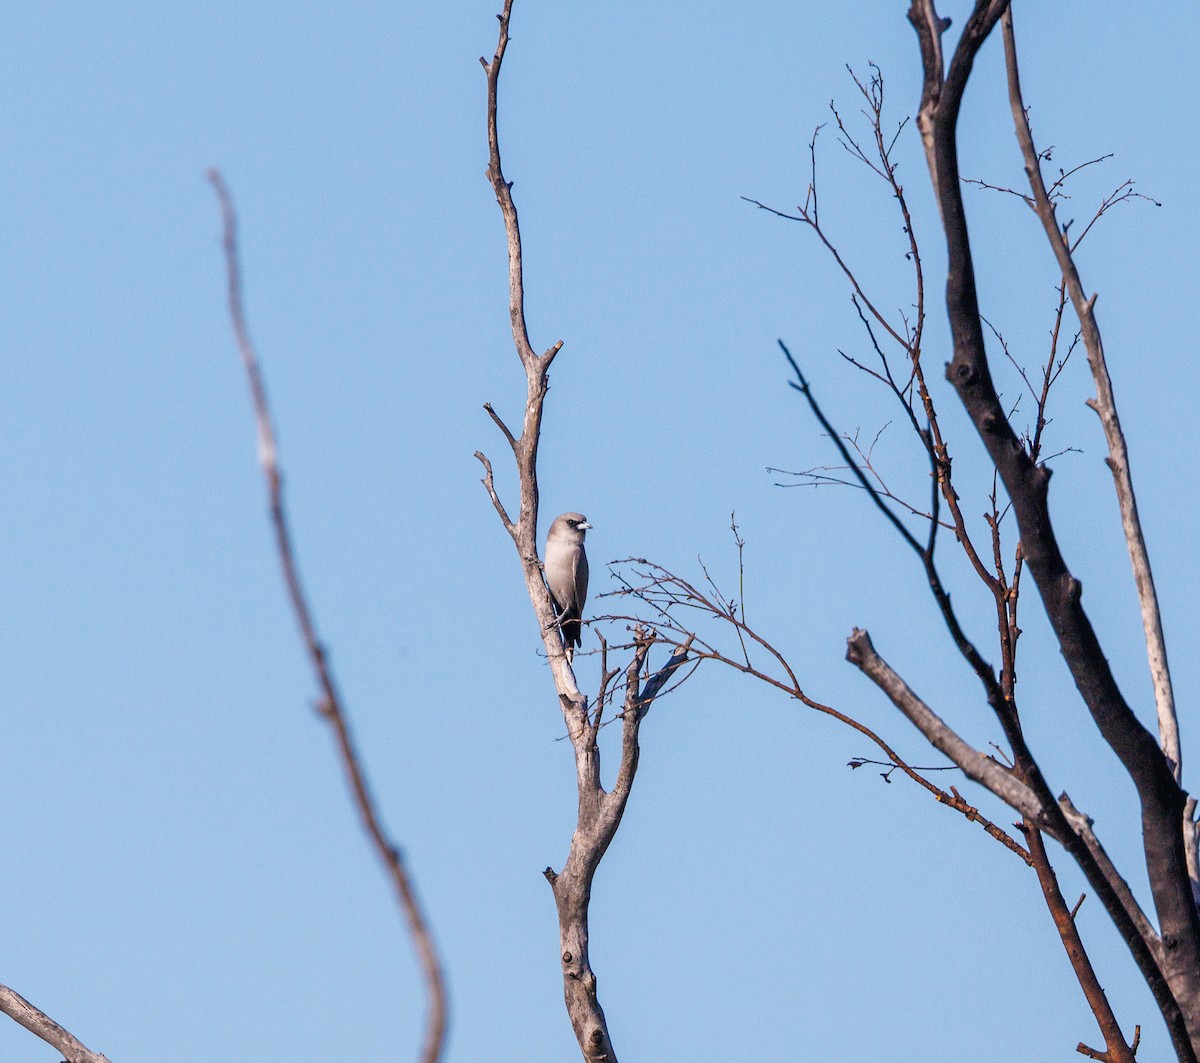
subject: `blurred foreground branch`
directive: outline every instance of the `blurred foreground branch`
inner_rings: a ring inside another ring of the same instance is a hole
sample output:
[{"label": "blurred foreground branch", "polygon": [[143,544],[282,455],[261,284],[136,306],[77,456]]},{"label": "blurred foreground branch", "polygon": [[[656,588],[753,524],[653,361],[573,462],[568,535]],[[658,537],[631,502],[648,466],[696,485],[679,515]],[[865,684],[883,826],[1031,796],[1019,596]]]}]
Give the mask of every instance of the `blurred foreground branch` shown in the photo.
[{"label": "blurred foreground branch", "polygon": [[430,928],[418,900],[401,851],[385,831],[350,731],[349,724],[300,581],[283,499],[283,477],[277,461],[277,446],[259,363],[249,335],[243,310],[235,212],[232,200],[220,173],[214,168],[207,173],[220,205],[231,320],[252,396],[259,443],[259,458],[266,480],[272,525],[287,590],[321,696],[317,708],[332,728],[342,765],[364,829],[392,881],[420,960],[429,1001],[425,1035],[421,1056],[422,1063],[437,1063],[445,1042],[448,1006],[444,978]]}]

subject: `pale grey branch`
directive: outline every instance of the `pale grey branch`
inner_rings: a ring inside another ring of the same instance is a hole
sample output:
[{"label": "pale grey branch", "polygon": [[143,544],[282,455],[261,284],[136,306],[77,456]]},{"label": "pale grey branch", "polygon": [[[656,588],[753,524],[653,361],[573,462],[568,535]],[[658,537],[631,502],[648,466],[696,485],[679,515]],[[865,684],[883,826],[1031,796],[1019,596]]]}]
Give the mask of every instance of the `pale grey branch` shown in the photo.
[{"label": "pale grey branch", "polygon": [[1144,913],[1124,878],[1120,875],[1094,831],[1092,819],[1076,808],[1068,795],[1063,792],[1058,802],[1070,826],[1083,840],[1100,870],[1113,889],[1143,939],[1147,943],[1158,962],[1162,964],[1162,942],[1157,932]]},{"label": "pale grey branch", "polygon": [[0,1010],[62,1054],[67,1063],[110,1063],[106,1056],[88,1049],[70,1033],[13,990],[0,985]]},{"label": "pale grey branch", "polygon": [[549,666],[574,752],[578,799],[577,825],[561,872],[546,867],[545,875],[552,888],[558,914],[564,998],[575,1035],[586,1063],[617,1063],[598,993],[596,976],[590,965],[588,916],[593,876],[621,821],[639,761],[638,730],[654,696],[687,656],[686,647],[674,654],[666,666],[639,691],[639,678],[655,635],[640,629],[635,637],[634,658],[628,668],[621,759],[616,786],[607,794],[602,786],[597,735],[604,693],[611,674],[607,668],[607,646],[603,644],[604,672],[594,723],[589,719],[589,707],[576,682],[572,659],[559,634],[558,619],[544,574],[536,540],[539,497],[537,458],[550,366],[562,347],[561,341],[537,356],[528,337],[525,314],[521,239],[516,206],[501,167],[497,115],[499,76],[508,40],[512,0],[504,0],[497,50],[491,63],[482,60],[488,84],[487,124],[490,153],[488,175],[504,220],[508,249],[511,321],[514,344],[526,375],[527,395],[521,434],[515,438],[489,405],[485,408],[512,447],[519,479],[520,509],[516,522],[510,520],[494,488],[491,466],[482,454],[476,455],[485,467],[485,487],[518,552],[530,600],[537,619]]},{"label": "pale grey branch", "polygon": [[1033,197],[1033,204],[1060,268],[1081,326],[1082,336],[1098,396],[1088,403],[1100,417],[1109,450],[1108,464],[1113,478],[1142,614],[1149,665],[1153,683],[1162,749],[1171,763],[1177,783],[1181,778],[1181,748],[1160,609],[1138,512],[1129,463],[1128,450],[1121,426],[1095,313],[1096,294],[1087,298],[1066,237],[1057,221],[1055,210],[1042,178],[1039,155],[1034,144],[1021,91],[1011,9],[1007,9],[1002,20],[1010,103],[1016,132]]},{"label": "pale grey branch", "polygon": [[301,581],[283,496],[283,477],[279,466],[275,434],[258,357],[251,341],[242,303],[236,217],[232,200],[221,174],[214,168],[207,174],[218,199],[222,217],[229,306],[233,329],[251,392],[259,440],[259,454],[265,477],[276,548],[291,605],[321,694],[317,707],[333,731],[342,766],[364,830],[387,871],[405,917],[422,970],[428,998],[425,1035],[421,1051],[421,1063],[438,1063],[445,1045],[448,1016],[448,997],[440,961],[430,926],[420,904],[409,869],[398,846],[386,832],[351,733],[349,721],[329,665],[327,651],[318,638],[315,622]]},{"label": "pale grey branch", "polygon": [[[968,778],[989,790],[1017,812],[1036,823],[1046,823],[1043,811],[1034,793],[1009,770],[965,741],[924,702],[876,651],[867,631],[855,628],[847,642],[847,659],[854,664],[884,692],[893,703],[921,732],[930,743],[958,766]],[[1049,832],[1053,828],[1047,823],[1043,828]]]}]

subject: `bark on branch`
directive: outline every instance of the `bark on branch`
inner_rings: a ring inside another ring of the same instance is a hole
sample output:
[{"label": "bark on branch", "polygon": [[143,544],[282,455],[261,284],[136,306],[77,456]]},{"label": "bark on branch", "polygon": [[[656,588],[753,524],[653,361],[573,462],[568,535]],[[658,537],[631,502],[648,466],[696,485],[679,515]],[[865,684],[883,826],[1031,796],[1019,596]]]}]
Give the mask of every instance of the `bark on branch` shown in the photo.
[{"label": "bark on branch", "polygon": [[1104,847],[1094,832],[1092,819],[1077,809],[1068,794],[1064,793],[1059,796],[1058,803],[1072,829],[1083,842],[1104,879],[1111,884],[1122,906],[1142,939],[1148,946],[1160,968],[1162,964],[1162,940],[1145,915],[1127,883],[1117,870]]},{"label": "bark on branch", "polygon": [[1023,816],[1036,823],[1046,823],[1041,803],[1032,790],[1009,769],[966,742],[924,702],[876,651],[868,632],[856,628],[847,641],[847,658],[878,686],[932,745],[957,765],[967,777],[990,791]]},{"label": "bark on branch", "polygon": [[1093,1058],[1102,1059],[1109,1063],[1134,1063],[1134,1055],[1122,1032],[1088,956],[1075,924],[1075,912],[1068,908],[1049,860],[1041,834],[1031,820],[1026,820],[1020,825],[1025,835],[1042,891],[1075,973],[1105,1038],[1106,1048],[1102,1054],[1092,1052]]},{"label": "bark on branch", "polygon": [[616,783],[610,792],[605,792],[600,782],[600,755],[597,743],[597,726],[585,722],[580,735],[571,734],[576,756],[579,795],[577,824],[566,861],[560,873],[547,868],[544,873],[552,888],[558,913],[565,1003],[583,1055],[589,1063],[616,1063],[616,1057],[597,995],[597,978],[591,967],[589,955],[588,915],[593,877],[620,824],[630,795],[639,757],[638,730],[655,696],[688,657],[689,645],[677,648],[666,664],[640,687],[640,674],[654,637],[643,629],[635,633],[635,654],[626,671],[626,693],[622,718],[622,750]]},{"label": "bark on branch", "polygon": [[1033,207],[1044,228],[1078,318],[1089,363],[1097,389],[1097,397],[1088,403],[1100,417],[1109,450],[1108,464],[1112,474],[1141,609],[1151,675],[1154,688],[1161,746],[1172,766],[1176,780],[1181,781],[1182,754],[1160,609],[1135,497],[1126,442],[1122,430],[1094,309],[1097,296],[1086,297],[1066,234],[1060,227],[1041,173],[1040,156],[1035,147],[1021,91],[1011,7],[1001,19],[1011,111],[1032,194]]},{"label": "bark on branch", "polygon": [[[688,658],[689,644],[677,647],[667,663],[642,684],[642,677],[655,635],[646,629],[636,630],[632,658],[626,672],[620,765],[612,792],[606,792],[601,784],[600,752],[597,741],[601,706],[591,715],[558,632],[555,611],[544,578],[536,539],[539,498],[537,459],[549,367],[563,345],[560,341],[539,356],[530,342],[525,315],[522,247],[516,206],[502,169],[498,129],[498,99],[500,71],[508,42],[512,0],[506,0],[501,15],[497,49],[491,62],[480,60],[487,76],[488,176],[501,211],[507,237],[511,327],[514,344],[526,376],[526,398],[521,434],[515,435],[489,404],[485,408],[513,451],[519,478],[520,506],[516,520],[511,519],[494,486],[491,463],[482,452],[475,453],[485,469],[484,487],[516,549],[575,756],[579,818],[562,871],[545,870],[554,895],[560,927],[560,954],[567,1011],[584,1059],[590,1063],[617,1063],[589,957],[588,916],[593,876],[621,822],[638,768],[640,725],[658,692]],[[611,676],[606,670],[602,691]]]},{"label": "bark on branch", "polygon": [[[935,65],[933,43],[944,29],[930,0],[914,0],[910,13],[925,61],[925,80],[919,120],[931,162],[931,175],[945,230],[948,257],[946,299],[953,340],[953,357],[946,372],[980,435],[1012,503],[1026,564],[1034,579],[1071,674],[1103,738],[1118,756],[1137,788],[1141,808],[1145,857],[1163,943],[1163,970],[1172,999],[1155,990],[1180,1058],[1194,1059],[1200,1042],[1200,925],[1192,896],[1181,827],[1186,796],[1176,781],[1172,765],[1122,696],[1081,601],[1082,587],[1067,566],[1056,539],[1048,507],[1049,470],[1034,462],[1009,424],[993,383],[986,353],[967,224],[958,177],[956,126],[964,89],[976,54],[1007,6],[1006,0],[977,0],[945,74]],[[1153,989],[1155,981],[1142,956],[1138,962]]]},{"label": "bark on branch", "polygon": [[67,1063],[110,1063],[106,1056],[89,1050],[70,1033],[13,990],[0,985],[0,1010],[62,1054]]}]

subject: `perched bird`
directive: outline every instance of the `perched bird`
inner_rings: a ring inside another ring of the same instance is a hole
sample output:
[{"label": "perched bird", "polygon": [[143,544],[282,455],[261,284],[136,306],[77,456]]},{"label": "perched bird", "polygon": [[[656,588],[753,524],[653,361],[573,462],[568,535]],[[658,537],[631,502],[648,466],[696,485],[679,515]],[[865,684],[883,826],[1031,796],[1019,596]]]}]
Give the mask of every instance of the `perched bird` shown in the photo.
[{"label": "perched bird", "polygon": [[592,527],[581,513],[568,512],[557,517],[550,526],[547,536],[544,568],[546,580],[562,634],[568,661],[573,659],[574,647],[581,644],[581,618],[587,595],[589,571],[584,542],[586,530]]}]

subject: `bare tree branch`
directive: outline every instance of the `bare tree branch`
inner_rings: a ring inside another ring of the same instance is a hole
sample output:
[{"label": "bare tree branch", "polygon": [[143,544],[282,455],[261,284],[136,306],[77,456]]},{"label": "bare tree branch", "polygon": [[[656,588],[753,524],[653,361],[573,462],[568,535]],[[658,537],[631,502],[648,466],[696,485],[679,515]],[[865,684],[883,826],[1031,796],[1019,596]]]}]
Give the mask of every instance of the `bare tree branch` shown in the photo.
[{"label": "bare tree branch", "polygon": [[[655,623],[659,639],[690,647],[694,659],[714,661],[759,680],[855,730],[877,746],[889,762],[933,796],[936,801],[959,812],[972,822],[978,823],[986,832],[1027,863],[1030,856],[1012,837],[972,806],[952,786],[948,790],[938,787],[905,761],[881,735],[849,714],[809,696],[802,687],[783,653],[739,617],[735,604],[711,597],[694,584],[659,565],[642,559],[628,559],[621,564],[639,565],[641,582],[636,584],[617,571],[617,578],[623,585],[614,595],[634,598],[653,608],[658,613]],[[686,630],[672,619],[671,609],[686,608],[733,629],[742,648],[747,641],[766,653],[784,674],[782,678],[751,662],[745,651],[736,657],[723,651],[693,631]],[[636,617],[612,616],[605,619],[638,622]]]},{"label": "bare tree branch", "polygon": [[1045,822],[1043,808],[1032,790],[1010,770],[966,742],[924,702],[876,651],[868,632],[855,628],[847,642],[847,659],[873,681],[918,729],[932,745],[951,760],[973,781],[986,788],[1023,816],[1035,822]]},{"label": "bare tree branch", "polygon": [[244,316],[234,206],[221,174],[214,168],[207,173],[219,200],[224,230],[223,238],[228,282],[228,296],[233,328],[251,391],[259,441],[259,456],[267,483],[270,511],[277,549],[289,597],[321,696],[317,708],[333,729],[339,754],[362,824],[391,879],[403,911],[420,961],[429,1000],[421,1063],[437,1063],[445,1043],[448,1009],[444,978],[430,928],[423,913],[401,852],[385,831],[350,732],[349,724],[300,580],[283,499],[283,477],[277,461],[277,447],[262,375]]},{"label": "bare tree branch", "polygon": [[1098,395],[1089,404],[1100,417],[1109,450],[1107,462],[1112,473],[1142,613],[1149,664],[1154,687],[1161,746],[1172,766],[1177,783],[1181,778],[1182,754],[1160,610],[1147,550],[1139,518],[1124,435],[1122,431],[1094,308],[1096,297],[1086,298],[1065,232],[1059,228],[1053,203],[1042,178],[1039,155],[1035,148],[1021,91],[1011,8],[1003,15],[1002,24],[1010,102],[1014,123],[1032,193],[1034,209],[1042,223],[1078,317]]},{"label": "bare tree branch", "polygon": [[1094,832],[1092,819],[1077,809],[1067,794],[1062,793],[1057,801],[1073,831],[1083,840],[1105,880],[1111,884],[1122,905],[1143,940],[1148,944],[1153,955],[1161,968],[1163,944],[1160,937],[1145,915],[1127,883],[1117,870],[1104,847]]},{"label": "bare tree branch", "polygon": [[578,821],[567,858],[560,873],[547,866],[544,873],[553,890],[559,917],[561,956],[565,1001],[584,1058],[589,1063],[617,1063],[598,996],[596,976],[590,966],[588,917],[593,877],[622,820],[639,760],[638,732],[652,701],[677,668],[688,658],[688,645],[678,647],[665,666],[650,679],[639,694],[638,677],[654,639],[647,631],[638,631],[636,653],[627,670],[621,758],[617,780],[611,792],[605,792],[600,782],[600,757],[595,730],[584,725],[578,739],[572,731],[579,783]]},{"label": "bare tree branch", "polygon": [[1121,909],[1108,908],[1162,1009],[1179,1059],[1194,1060],[1200,1037],[1200,924],[1192,898],[1181,827],[1186,796],[1175,780],[1172,766],[1123,698],[1081,602],[1081,583],[1071,575],[1056,541],[1048,509],[1049,470],[1034,463],[1011,428],[993,385],[985,347],[958,171],[956,124],[963,93],[976,53],[1007,6],[1005,0],[977,0],[943,80],[941,70],[931,68],[929,41],[941,33],[932,0],[914,0],[910,12],[927,66],[920,124],[933,148],[931,174],[942,215],[948,254],[946,298],[955,353],[946,371],[984,443],[1011,500],[1025,560],[1033,576],[1072,676],[1101,734],[1120,759],[1136,785],[1141,803],[1146,862],[1166,950],[1166,970],[1161,970]]},{"label": "bare tree branch", "polygon": [[1060,890],[1057,878],[1050,863],[1041,834],[1031,820],[1026,819],[1020,826],[1025,835],[1042,891],[1074,971],[1105,1038],[1106,1052],[1092,1056],[1110,1063],[1134,1063],[1134,1055],[1124,1038],[1106,995],[1098,980],[1075,924],[1075,912],[1068,909]]},{"label": "bare tree branch", "polygon": [[[1000,535],[1001,510],[993,484],[991,513],[985,516],[992,533],[993,573],[972,545],[950,477],[950,459],[921,369],[919,339],[922,309],[919,255],[914,240],[910,255],[918,262],[918,338],[911,338],[905,319],[905,341],[894,328],[888,331],[910,353],[914,375],[928,418],[928,430],[917,424],[908,390],[894,381],[869,319],[859,312],[883,368],[881,373],[848,359],[891,388],[910,418],[929,455],[936,483],[929,518],[929,540],[923,547],[886,503],[890,500],[914,510],[865,474],[871,471],[871,460],[857,461],[823,415],[796,364],[784,347],[798,380],[791,385],[804,394],[819,422],[836,444],[856,485],[867,491],[878,508],[923,561],[929,583],[957,647],[979,676],[1016,757],[1015,777],[1028,787],[1039,816],[1039,826],[1061,841],[1077,861],[1129,945],[1179,1039],[1183,1029],[1180,1013],[1157,962],[1159,939],[1134,904],[1127,904],[1128,889],[1109,861],[1100,861],[1060,809],[1025,741],[1015,701],[1015,650],[1020,631],[1016,622],[1018,589],[1025,558],[1023,542],[1018,544],[1012,582],[1006,579]],[[1004,2],[978,3],[951,61],[948,80],[942,69],[941,40],[949,21],[938,19],[932,2],[914,2],[909,16],[917,30],[927,68],[920,122],[944,224],[957,224],[954,214],[947,215],[937,175],[958,188],[957,159],[948,167],[938,157],[943,148],[937,123],[944,120],[943,103],[956,113],[975,53],[1001,15]],[[962,631],[933,561],[939,489],[954,520],[955,535],[976,573],[994,597],[1003,660],[998,678]],[[843,148],[888,181],[903,210],[904,194],[897,182],[881,127],[882,79],[876,72],[868,87],[854,79],[866,100],[879,154],[879,165],[872,161],[834,109]],[[1030,464],[1038,464],[1049,390],[1063,364],[1054,358],[1065,293],[1061,289],[1051,354],[1044,369],[1041,393],[1033,392],[1037,403],[1036,427],[1027,436]],[[816,182],[815,165],[808,195],[798,215],[772,212],[814,227],[852,284],[856,309],[860,295],[875,321],[882,320],[846,266],[841,255],[821,233],[815,215]],[[1107,198],[1098,215],[1116,200]],[[913,236],[905,210],[906,231]],[[976,326],[982,320],[975,306]]]},{"label": "bare tree branch", "polygon": [[[937,521],[932,521],[930,538],[923,544],[915,537],[888,506],[854,460],[817,401],[808,382],[787,347],[779,340],[780,346],[797,377],[790,385],[804,396],[813,414],[835,443],[842,457],[879,510],[921,560],[930,589],[959,652],[971,667],[982,684],[990,704],[1003,715],[1004,696],[992,667],[982,656],[962,627],[935,562],[933,548]],[[967,551],[982,579],[994,591],[998,589],[997,581],[984,569],[972,547]],[[1007,733],[1013,728],[1011,719],[1005,724]],[[967,548],[965,528],[960,539]],[[962,518],[956,506],[956,526]]]},{"label": "bare tree branch", "polygon": [[90,1051],[70,1033],[13,990],[0,985],[0,1010],[62,1054],[67,1063],[110,1063],[106,1056]]},{"label": "bare tree branch", "polygon": [[570,1020],[586,1063],[616,1063],[616,1056],[597,992],[597,978],[590,965],[588,917],[593,876],[621,821],[639,764],[639,726],[656,695],[689,657],[689,642],[677,646],[668,663],[641,686],[641,677],[656,633],[640,627],[635,633],[632,662],[627,666],[620,763],[613,791],[607,793],[601,784],[600,755],[597,738],[609,685],[617,672],[608,669],[608,646],[604,642],[600,694],[593,716],[577,684],[572,662],[561,641],[555,613],[544,578],[536,539],[539,496],[537,458],[549,367],[562,346],[560,341],[540,356],[535,353],[528,337],[524,303],[522,246],[516,206],[502,170],[498,129],[498,96],[500,71],[508,42],[512,0],[506,0],[500,16],[499,42],[492,61],[480,60],[487,76],[488,175],[504,220],[508,249],[511,323],[515,348],[526,374],[527,392],[522,432],[515,438],[489,405],[485,408],[502,432],[514,453],[520,485],[520,509],[516,521],[511,521],[494,488],[490,462],[480,453],[475,454],[485,467],[485,487],[518,552],[530,601],[538,622],[555,687],[575,756],[579,818],[562,871],[546,868],[545,875],[552,888],[558,913],[564,996]]}]

